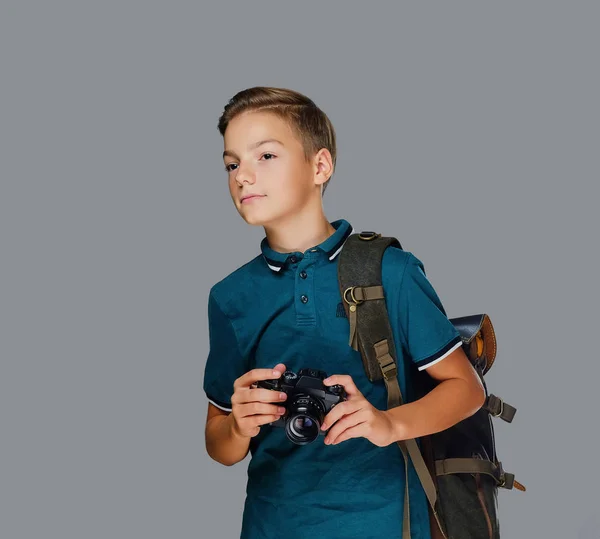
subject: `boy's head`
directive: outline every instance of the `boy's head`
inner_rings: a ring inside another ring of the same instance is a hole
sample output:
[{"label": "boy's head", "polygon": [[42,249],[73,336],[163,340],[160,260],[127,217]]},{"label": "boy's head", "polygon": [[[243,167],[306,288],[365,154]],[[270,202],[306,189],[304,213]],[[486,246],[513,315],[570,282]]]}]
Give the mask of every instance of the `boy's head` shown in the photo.
[{"label": "boy's head", "polygon": [[[234,203],[241,216],[250,224],[270,225],[282,218],[301,213],[307,208],[322,204],[321,199],[334,171],[336,159],[336,138],[334,128],[326,115],[307,97],[293,90],[269,87],[253,87],[237,93],[226,106],[218,122],[218,128],[224,140],[223,158],[229,181],[229,188]],[[243,197],[249,194],[260,196],[242,201]]]}]

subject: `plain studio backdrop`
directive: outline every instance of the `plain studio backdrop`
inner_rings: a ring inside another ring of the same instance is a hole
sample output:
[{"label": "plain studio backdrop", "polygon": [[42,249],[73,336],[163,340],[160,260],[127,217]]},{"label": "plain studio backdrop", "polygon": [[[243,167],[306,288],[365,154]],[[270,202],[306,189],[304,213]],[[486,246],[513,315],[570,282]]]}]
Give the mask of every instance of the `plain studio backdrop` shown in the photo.
[{"label": "plain studio backdrop", "polygon": [[373,230],[398,237],[403,247],[420,258],[450,317],[486,312],[492,318],[498,341],[498,357],[487,378],[490,391],[519,408],[512,425],[495,420],[498,457],[529,491],[499,491],[502,538],[598,539],[600,530],[597,514],[598,240],[599,121],[598,8],[594,3],[523,2],[398,5],[388,2],[253,2],[233,4],[178,2],[3,2],[0,8],[0,313],[1,372],[0,405],[0,536],[4,539],[196,538],[229,539],[239,536],[245,491],[247,460],[229,468],[210,460],[203,445],[207,406],[201,383],[208,349],[207,302],[210,286],[258,254],[263,228],[247,226],[230,200],[221,155],[224,146],[215,124],[226,103],[238,90],[255,85],[285,86],[308,94],[330,117],[338,134],[339,164],[323,201],[329,219],[347,218],[357,230]]}]

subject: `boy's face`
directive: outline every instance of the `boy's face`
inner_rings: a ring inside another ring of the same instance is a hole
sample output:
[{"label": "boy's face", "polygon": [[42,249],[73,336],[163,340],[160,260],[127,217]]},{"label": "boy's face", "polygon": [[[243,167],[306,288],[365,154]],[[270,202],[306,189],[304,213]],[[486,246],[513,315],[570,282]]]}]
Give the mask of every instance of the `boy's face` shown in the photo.
[{"label": "boy's face", "polygon": [[[305,160],[302,144],[285,121],[268,112],[247,112],[236,117],[229,123],[224,136],[224,165],[228,174],[230,195],[241,217],[249,224],[267,226],[279,223],[295,214],[299,214],[310,204],[321,204],[320,184],[327,169],[325,150],[321,150],[310,163]],[[249,195],[259,195],[252,198],[242,200]]]}]

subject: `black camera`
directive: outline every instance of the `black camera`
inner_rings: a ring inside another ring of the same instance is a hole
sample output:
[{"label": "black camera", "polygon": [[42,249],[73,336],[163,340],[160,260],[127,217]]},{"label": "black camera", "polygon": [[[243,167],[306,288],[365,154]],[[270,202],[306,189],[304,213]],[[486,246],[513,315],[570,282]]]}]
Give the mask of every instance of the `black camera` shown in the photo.
[{"label": "black camera", "polygon": [[285,392],[288,398],[281,405],[286,408],[286,412],[277,420],[269,424],[275,427],[283,427],[289,440],[298,445],[304,445],[312,442],[320,435],[326,434],[320,430],[325,416],[338,403],[346,400],[346,394],[342,385],[325,386],[322,381],[328,377],[324,371],[305,368],[299,370],[297,374],[292,371],[285,371],[278,379],[259,381],[256,387]]}]

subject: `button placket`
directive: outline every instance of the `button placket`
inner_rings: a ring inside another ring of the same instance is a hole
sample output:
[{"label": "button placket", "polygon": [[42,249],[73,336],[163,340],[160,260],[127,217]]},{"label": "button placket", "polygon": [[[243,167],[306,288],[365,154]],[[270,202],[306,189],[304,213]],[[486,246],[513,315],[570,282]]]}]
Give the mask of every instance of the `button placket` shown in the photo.
[{"label": "button placket", "polygon": [[299,268],[296,279],[297,315],[297,322],[303,325],[316,325],[316,314],[314,296],[314,284],[313,280],[314,274],[314,268],[313,270],[314,261],[312,253],[305,253]]}]

